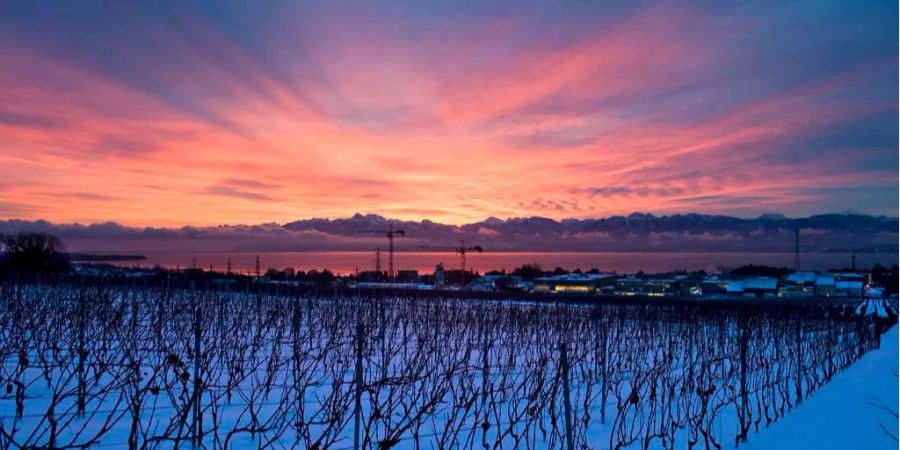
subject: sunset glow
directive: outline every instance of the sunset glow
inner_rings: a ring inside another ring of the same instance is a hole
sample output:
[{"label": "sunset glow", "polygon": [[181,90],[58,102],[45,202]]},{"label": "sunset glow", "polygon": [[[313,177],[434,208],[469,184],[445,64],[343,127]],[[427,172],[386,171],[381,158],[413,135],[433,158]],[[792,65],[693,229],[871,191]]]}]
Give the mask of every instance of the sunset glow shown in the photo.
[{"label": "sunset glow", "polygon": [[462,223],[491,216],[598,217],[635,211],[727,213],[745,217],[771,211],[795,215],[852,210],[897,215],[897,84],[896,3],[830,6],[817,3],[747,7],[731,3],[710,7],[667,4],[601,9],[582,3],[552,6],[522,5],[514,10],[358,5],[324,8],[293,2],[236,5],[181,3],[176,6],[68,3],[49,9],[44,3],[9,3],[0,10],[0,217],[72,222],[114,221],[129,225],[160,226],[282,222],[308,217],[345,217],[361,211],[396,218]]}]

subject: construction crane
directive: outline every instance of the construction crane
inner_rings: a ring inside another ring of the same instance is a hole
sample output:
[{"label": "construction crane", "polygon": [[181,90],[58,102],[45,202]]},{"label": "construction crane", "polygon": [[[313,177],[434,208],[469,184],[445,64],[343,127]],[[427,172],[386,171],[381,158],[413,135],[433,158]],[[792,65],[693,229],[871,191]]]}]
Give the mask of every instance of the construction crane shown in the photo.
[{"label": "construction crane", "polygon": [[463,277],[466,272],[466,253],[483,253],[484,249],[480,246],[474,246],[466,247],[464,240],[460,240],[460,245],[457,247],[441,247],[423,246],[424,249],[447,251],[451,251],[457,253],[460,257],[460,266]]},{"label": "construction crane", "polygon": [[393,262],[394,248],[394,238],[398,236],[405,236],[404,230],[394,230],[392,223],[387,230],[361,230],[360,233],[376,233],[385,235],[388,239],[389,246],[388,251],[389,251],[388,268],[388,280],[393,282],[394,278],[394,266]]}]

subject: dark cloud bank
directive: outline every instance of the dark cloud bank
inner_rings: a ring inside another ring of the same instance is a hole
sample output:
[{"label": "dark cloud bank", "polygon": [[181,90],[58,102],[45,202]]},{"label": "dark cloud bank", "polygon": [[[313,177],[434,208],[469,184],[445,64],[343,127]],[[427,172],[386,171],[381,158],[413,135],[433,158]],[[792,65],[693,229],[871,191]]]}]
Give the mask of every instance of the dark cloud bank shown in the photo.
[{"label": "dark cloud bank", "polygon": [[285,224],[235,225],[172,228],[130,227],[111,222],[87,225],[18,220],[0,221],[0,234],[28,231],[50,232],[62,238],[72,252],[232,251],[372,250],[376,245],[387,246],[383,236],[362,231],[385,229],[391,225],[406,232],[406,237],[397,240],[397,249],[411,251],[430,245],[454,245],[461,239],[472,245],[482,245],[489,251],[656,251],[793,252],[795,229],[801,229],[801,246],[803,251],[847,251],[896,253],[898,249],[898,218],[855,214],[828,214],[796,219],[770,214],[751,219],[718,215],[682,214],[663,216],[636,213],[630,215],[596,219],[565,219],[561,221],[538,217],[502,219],[493,218],[461,226],[447,225],[425,220],[419,222],[394,220],[375,215],[357,215],[344,219],[306,219]]}]

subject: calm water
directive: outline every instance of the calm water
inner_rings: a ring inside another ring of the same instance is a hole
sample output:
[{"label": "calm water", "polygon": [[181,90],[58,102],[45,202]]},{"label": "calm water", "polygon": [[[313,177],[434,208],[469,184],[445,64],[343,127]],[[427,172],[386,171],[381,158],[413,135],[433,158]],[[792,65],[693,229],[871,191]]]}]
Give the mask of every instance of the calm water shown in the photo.
[{"label": "calm water", "polygon": [[[683,252],[491,252],[467,255],[467,267],[481,272],[496,269],[512,269],[528,263],[536,263],[548,270],[558,267],[587,270],[592,268],[623,273],[638,272],[662,272],[681,269],[711,271],[721,267],[736,267],[746,264],[758,264],[789,267],[793,266],[794,255],[790,253],[717,253]],[[375,265],[375,252],[281,252],[259,254],[262,269],[292,267],[297,270],[327,269],[340,273],[351,273],[357,270],[373,270]],[[118,263],[130,266],[190,267],[194,257],[198,268],[224,270],[230,257],[234,271],[253,271],[257,253],[237,252],[159,252],[145,253],[146,261]],[[436,264],[443,262],[446,269],[457,269],[460,265],[459,256],[452,253],[420,252],[395,253],[395,269],[414,269],[424,273],[432,273]],[[813,270],[850,267],[851,259],[850,254],[834,253],[806,253],[801,256],[801,268]],[[897,255],[884,253],[857,254],[857,267],[866,268],[875,264],[890,265],[897,263]],[[387,271],[388,257],[385,251],[382,255],[382,268]]]}]

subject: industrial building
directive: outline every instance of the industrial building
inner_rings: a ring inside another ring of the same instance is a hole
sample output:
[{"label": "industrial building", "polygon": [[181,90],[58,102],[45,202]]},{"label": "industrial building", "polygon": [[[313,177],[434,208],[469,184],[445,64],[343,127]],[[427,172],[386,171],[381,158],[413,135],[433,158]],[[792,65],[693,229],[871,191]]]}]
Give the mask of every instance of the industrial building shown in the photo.
[{"label": "industrial building", "polygon": [[515,291],[551,294],[576,294],[629,297],[704,298],[801,298],[828,297],[861,298],[869,294],[867,290],[869,284],[864,274],[846,272],[837,273],[805,271],[790,273],[783,277],[763,276],[708,275],[700,273],[637,274],[625,276],[610,273],[568,274],[540,277],[529,283],[520,277],[497,274],[488,275],[474,279],[463,289],[475,291]]},{"label": "industrial building", "polygon": [[633,276],[615,279],[613,294],[619,296],[638,296],[661,297],[675,297],[679,295],[680,281],[688,276],[680,274],[672,276],[668,275],[656,276],[651,275]]},{"label": "industrial building", "polygon": [[868,284],[865,276],[859,273],[845,272],[834,273],[828,272],[794,272],[785,277],[778,292],[779,297],[793,298],[802,297],[862,297]]},{"label": "industrial building", "polygon": [[535,278],[532,291],[540,293],[562,293],[595,294],[600,293],[604,287],[612,285],[616,278],[616,274],[568,274],[555,276]]},{"label": "industrial building", "polygon": [[[817,290],[820,280],[824,284],[827,277],[820,277],[816,272],[793,272],[785,277],[778,294],[781,297],[787,297],[791,298],[798,297],[813,297],[817,296]],[[833,277],[831,285],[833,288]]]},{"label": "industrial building", "polygon": [[728,281],[727,294],[734,296],[738,296],[752,298],[776,297],[778,293],[778,287],[779,279],[772,277],[766,277],[758,276]]},{"label": "industrial building", "polygon": [[527,292],[532,290],[533,283],[524,281],[522,277],[502,274],[490,274],[476,278],[468,283],[464,288],[465,290],[483,292]]}]

